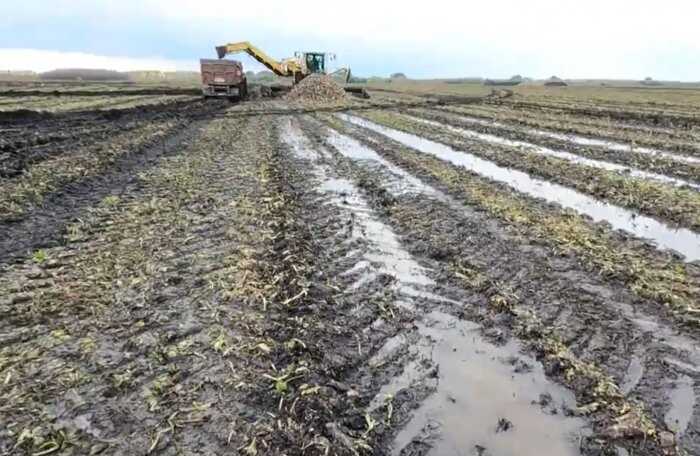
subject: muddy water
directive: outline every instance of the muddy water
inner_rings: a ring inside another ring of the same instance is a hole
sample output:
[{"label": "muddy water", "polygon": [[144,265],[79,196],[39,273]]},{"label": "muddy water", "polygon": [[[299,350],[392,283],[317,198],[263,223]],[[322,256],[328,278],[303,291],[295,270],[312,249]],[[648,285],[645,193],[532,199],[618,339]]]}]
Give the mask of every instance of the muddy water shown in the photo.
[{"label": "muddy water", "polygon": [[[575,399],[567,390],[547,380],[540,366],[535,360],[521,354],[519,344],[513,341],[503,346],[492,345],[481,337],[479,325],[461,320],[441,312],[434,311],[417,317],[414,328],[387,340],[385,344],[369,362],[370,366],[378,366],[404,346],[411,353],[400,375],[385,384],[370,405],[369,410],[375,411],[398,392],[420,384],[432,386],[436,390],[415,412],[406,427],[399,432],[394,445],[394,453],[398,454],[417,437],[430,441],[433,448],[429,454],[469,454],[482,448],[491,454],[508,455],[576,455],[579,435],[588,432],[582,419],[563,417],[560,406],[575,407]],[[329,177],[331,170],[316,163],[316,175],[322,180],[317,190],[330,196],[328,202],[354,214],[353,237],[360,237],[370,245],[362,259],[348,271],[391,275],[396,279],[392,286],[398,297],[394,304],[414,313],[422,305],[433,306],[442,302],[455,302],[429,291],[436,286],[427,269],[419,264],[403,247],[391,228],[381,222],[359,191],[350,181]],[[393,168],[372,151],[349,138],[333,134],[329,140],[340,152],[357,160],[379,161]],[[396,173],[412,179],[409,190],[440,194],[400,170],[392,169]],[[552,398],[546,407],[539,405],[542,397]],[[309,157],[307,151],[298,153],[299,157]],[[515,365],[529,368],[515,370]]]},{"label": "muddy water", "polygon": [[[661,156],[676,161],[687,163],[700,163],[700,158],[676,154],[674,153],[651,148],[643,147],[602,139],[596,139],[578,135],[558,133],[539,129],[525,128],[524,131],[530,134],[569,142],[585,146],[604,147],[611,150],[623,152],[637,152],[650,155]],[[486,126],[506,128],[512,129],[513,126],[502,122],[487,120],[468,116],[458,115],[459,118],[465,122]]]},{"label": "muddy water", "polygon": [[683,375],[679,377],[675,384],[675,388],[670,393],[669,401],[671,406],[663,419],[668,428],[681,435],[685,432],[691,420],[696,400],[694,390],[694,383],[691,377]]},{"label": "muddy water", "polygon": [[635,353],[631,357],[628,368],[622,383],[621,382],[620,388],[621,392],[626,396],[634,389],[642,378],[644,373],[644,359],[639,353]]},{"label": "muddy water", "polygon": [[618,164],[586,158],[569,152],[556,150],[524,141],[514,140],[457,127],[418,117],[407,115],[406,117],[418,122],[437,127],[446,129],[465,137],[475,139],[489,143],[502,145],[519,149],[523,149],[540,155],[549,156],[566,160],[577,164],[617,172],[626,175],[646,179],[655,180],[681,187],[686,186],[696,189],[700,189],[700,184],[695,184],[685,180],[632,168]]},{"label": "muddy water", "polygon": [[561,185],[534,178],[523,172],[501,167],[493,163],[463,151],[458,151],[446,145],[411,134],[383,126],[361,118],[344,114],[337,114],[340,118],[359,126],[369,129],[423,153],[427,153],[449,162],[463,167],[480,175],[508,185],[516,190],[533,197],[556,203],[590,217],[596,222],[604,221],[611,224],[612,228],[626,231],[636,236],[653,241],[660,249],[672,249],[684,256],[687,261],[700,260],[700,235],[687,229],[676,229],[649,217],[639,215],[632,211],[600,201]]},{"label": "muddy water", "polygon": [[365,160],[375,162],[385,168],[391,173],[401,178],[391,181],[387,190],[391,192],[395,197],[404,194],[420,193],[430,196],[435,197],[442,201],[446,201],[448,198],[445,194],[425,184],[421,181],[404,170],[382,158],[377,152],[365,146],[354,139],[347,136],[338,134],[334,131],[331,131],[328,137],[328,141],[332,145],[342,154],[354,160]]},{"label": "muddy water", "polygon": [[[578,435],[583,431],[583,421],[552,414],[533,404],[543,395],[552,396],[553,404],[574,406],[576,400],[566,390],[548,381],[535,361],[520,354],[520,347],[514,342],[500,348],[481,339],[479,326],[436,311],[416,321],[419,338],[411,349],[417,357],[406,364],[401,375],[391,380],[379,393],[369,408],[377,409],[389,397],[420,382],[434,383],[436,390],[415,413],[411,421],[399,434],[395,442],[396,455],[418,435],[425,434],[426,427],[430,427],[430,434],[423,437],[434,440],[432,454],[461,454],[465,450],[485,447],[495,454],[530,455],[578,455],[575,443]],[[357,189],[348,195],[349,181],[321,185],[320,190],[342,189],[333,200],[354,213],[356,224],[354,235],[369,241],[372,247],[364,256],[376,273],[391,274],[397,280],[393,287],[401,299],[395,303],[410,310],[416,309],[417,300],[439,302],[448,300],[436,294],[420,291],[424,287],[435,285],[426,272],[400,244],[392,230],[377,219]],[[533,367],[531,372],[515,374],[513,359]],[[387,353],[394,351],[401,341],[389,340],[382,352]],[[513,424],[507,431],[497,432],[498,424],[503,418]],[[438,373],[436,380],[432,378],[435,367]],[[428,361],[432,367],[426,368]]]},{"label": "muddy water", "polygon": [[[611,301],[611,305],[615,306],[621,313],[631,321],[642,331],[648,334],[660,344],[664,345],[671,349],[663,360],[667,365],[672,366],[674,371],[679,372],[677,380],[672,384],[664,388],[669,406],[664,419],[667,426],[681,437],[685,433],[694,416],[694,408],[698,400],[695,390],[695,383],[692,377],[681,372],[686,372],[695,375],[700,373],[700,347],[692,338],[679,334],[672,328],[652,316],[647,315],[629,305]],[[633,353],[620,390],[626,395],[632,392],[644,375],[644,356],[642,352]]]},{"label": "muddy water", "polygon": [[[359,264],[366,272],[351,287],[358,288],[370,277],[375,277],[381,274],[387,274],[397,279],[394,288],[403,295],[437,301],[446,301],[446,299],[422,289],[435,284],[427,277],[426,270],[415,261],[408,252],[403,249],[399,241],[391,229],[377,219],[375,214],[368,205],[355,186],[349,180],[328,178],[317,188],[321,191],[335,196],[331,201],[336,204],[351,211],[355,217],[355,222],[352,233],[353,238],[372,239],[374,248],[364,252],[363,259]],[[350,271],[355,271],[356,264]]]}]

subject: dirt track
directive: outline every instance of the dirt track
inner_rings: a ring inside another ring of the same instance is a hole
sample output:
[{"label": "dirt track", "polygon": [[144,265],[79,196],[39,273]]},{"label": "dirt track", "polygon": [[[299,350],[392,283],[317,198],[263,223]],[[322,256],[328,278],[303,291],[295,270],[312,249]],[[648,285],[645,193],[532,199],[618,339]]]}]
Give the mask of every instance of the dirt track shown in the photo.
[{"label": "dirt track", "polygon": [[[0,231],[0,408],[0,454],[454,454],[503,455],[694,454],[700,452],[700,422],[696,394],[700,370],[700,342],[697,335],[700,288],[700,263],[687,260],[694,246],[672,252],[516,188],[422,150],[427,142],[404,144],[357,120],[368,117],[390,126],[395,112],[305,113],[278,100],[239,104],[191,102],[123,110],[111,114],[95,111],[3,120]],[[675,221],[643,194],[644,210],[662,224]],[[458,149],[464,143],[420,129],[421,136]],[[583,190],[574,171],[562,185]],[[616,175],[626,192],[635,177]],[[529,173],[542,177],[544,168],[535,163]],[[565,169],[585,169],[576,162]]]}]

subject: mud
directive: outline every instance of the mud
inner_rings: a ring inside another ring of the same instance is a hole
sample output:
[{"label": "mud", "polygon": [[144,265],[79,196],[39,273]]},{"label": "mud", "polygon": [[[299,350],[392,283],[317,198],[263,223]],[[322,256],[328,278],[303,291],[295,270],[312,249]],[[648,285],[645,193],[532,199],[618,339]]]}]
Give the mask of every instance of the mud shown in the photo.
[{"label": "mud", "polygon": [[[644,179],[592,167],[582,166],[563,159],[545,156],[527,150],[492,144],[486,145],[482,142],[471,139],[452,132],[449,128],[429,126],[399,114],[375,111],[360,114],[365,118],[388,127],[428,138],[459,150],[468,150],[471,154],[495,163],[502,167],[515,169],[554,183],[566,186],[593,197],[681,227],[696,229],[700,224],[700,193],[693,189],[684,187],[675,187],[661,182]],[[664,204],[653,203],[663,201]]]},{"label": "mud", "polygon": [[170,87],[172,88],[133,89],[111,90],[56,90],[0,90],[0,97],[18,97],[22,98],[32,96],[48,96],[59,97],[63,96],[98,97],[107,96],[111,97],[130,96],[180,95],[190,95],[197,96],[201,95],[201,90],[194,88],[184,88]]},{"label": "mud", "polygon": [[[178,131],[172,130],[171,135],[158,140],[135,145],[135,149],[111,164],[110,168],[93,176],[71,181],[43,196],[40,203],[0,223],[0,255],[8,260],[42,248],[56,245],[65,233],[66,225],[72,220],[81,218],[85,210],[110,195],[117,196],[139,192],[138,172],[154,165],[161,157],[176,152],[195,136],[200,124],[190,124],[189,118],[178,111],[170,112],[159,112],[156,119],[137,115],[122,122],[110,122],[107,126],[96,121],[96,126],[79,123],[72,128],[62,123],[57,124],[58,129],[49,129],[48,137],[55,131],[71,131],[68,137],[61,136],[62,141],[38,141],[38,145],[10,155],[16,159],[7,161],[7,171],[3,185],[7,185],[25,169],[62,154],[88,154],[83,148],[103,147],[98,143],[109,144],[118,135],[138,128],[139,123],[157,121],[162,118],[174,120],[178,126],[188,126]],[[209,112],[221,109],[226,105],[214,104],[202,108]],[[192,113],[197,114],[196,108]]]},{"label": "mud", "polygon": [[656,220],[592,198],[569,188],[531,177],[526,173],[511,169],[504,168],[463,151],[457,151],[449,146],[407,133],[379,125],[364,119],[348,116],[343,118],[356,124],[377,132],[422,152],[429,153],[489,178],[506,184],[523,193],[555,203],[591,217],[595,222],[602,221],[609,223],[613,228],[624,230],[643,239],[650,239],[662,249],[669,249],[678,252],[690,262],[700,260],[700,235],[686,229],[676,229]]},{"label": "mud", "polygon": [[[504,145],[517,148],[523,148],[545,156],[560,158],[576,163],[597,168],[618,172],[635,177],[650,179],[672,184],[680,187],[687,186],[696,189],[700,189],[700,184],[696,184],[685,180],[679,179],[656,173],[652,173],[622,165],[605,161],[589,159],[572,153],[541,146],[528,142],[516,140],[512,140],[494,135],[481,133],[471,130],[456,127],[448,126],[449,130],[464,136],[478,139],[490,143]],[[411,117],[411,118],[430,125],[439,126],[445,125],[434,121],[417,117]],[[558,139],[566,139],[571,137],[562,136]],[[634,151],[640,151],[638,148]],[[608,148],[615,150],[613,147]]]},{"label": "mud", "polygon": [[[4,151],[26,150],[34,156],[0,181],[2,188],[27,197],[22,211],[3,221],[0,254],[0,444],[0,454],[70,454],[423,455],[428,454],[671,455],[700,452],[696,389],[700,374],[700,344],[692,318],[697,272],[693,265],[549,204],[527,196],[518,217],[508,219],[468,195],[462,184],[470,178],[486,199],[513,191],[508,182],[485,179],[429,154],[415,152],[386,136],[333,115],[305,116],[280,100],[234,105],[192,103],[178,115],[163,106],[104,113],[64,113],[36,119],[36,140],[27,138],[27,120],[13,119],[0,126],[13,139]],[[572,233],[595,233],[582,241],[591,252],[554,243],[559,234],[521,220],[566,218]],[[37,201],[17,182],[32,182],[39,175],[51,182]],[[92,161],[105,150],[112,161]]]},{"label": "mud", "polygon": [[[552,139],[570,143],[577,145],[599,147],[616,152],[633,153],[648,155],[654,158],[666,158],[670,160],[685,163],[696,164],[700,163],[700,158],[689,155],[683,155],[667,151],[657,148],[645,147],[635,144],[624,143],[610,139],[604,139],[592,137],[588,137],[572,133],[561,133],[535,128],[524,128],[521,134]],[[512,129],[514,127],[503,122],[467,116],[468,115],[459,115],[458,120],[467,123],[504,130]]]},{"label": "mud", "polygon": [[[665,338],[674,333],[673,323],[660,323],[657,307],[649,306],[658,327],[665,330],[652,332],[635,322],[644,312],[637,299],[623,291],[615,281],[608,284],[602,283],[571,263],[566,266],[560,263],[569,261],[561,258],[555,260],[547,254],[535,255],[533,245],[524,240],[499,232],[499,228],[482,220],[484,216],[464,208],[457,213],[454,204],[438,210],[444,204],[429,200],[407,214],[403,218],[401,206],[417,204],[409,202],[417,197],[404,196],[390,204],[389,220],[402,226],[403,240],[418,253],[425,254],[427,244],[441,252],[454,252],[456,257],[440,252],[440,260],[469,264],[473,274],[491,262],[486,271],[496,272],[509,265],[513,272],[505,272],[503,276],[493,277],[487,286],[510,290],[517,302],[532,308],[561,332],[560,337],[578,353],[604,367],[609,374],[634,394],[635,400],[642,399],[653,407],[652,415],[663,428],[668,398],[664,399],[664,392],[673,391],[674,382],[660,379],[672,379],[679,372],[687,372],[688,366],[682,367],[672,364],[662,366],[652,361],[670,350],[676,353],[672,358],[688,360],[699,344],[687,338],[681,347]],[[517,266],[518,259],[526,258],[530,261],[554,261],[558,266]],[[627,347],[626,352],[646,353],[644,361],[633,358],[629,361],[616,350],[621,346]],[[555,296],[579,296],[572,308],[550,300]],[[388,189],[394,186],[384,173],[374,172],[379,187]],[[635,302],[632,313],[620,312],[620,307],[607,304],[611,302]],[[561,273],[562,280],[557,285],[575,289],[554,291],[551,285],[553,277]],[[694,438],[681,433],[689,448],[695,448]],[[455,219],[455,223],[445,227],[443,216]],[[600,329],[594,334],[587,334],[589,325]],[[483,231],[477,234],[465,235],[466,229]],[[366,181],[368,168],[363,165],[362,180]],[[387,200],[380,197],[379,206],[384,208]],[[670,372],[665,369],[670,366],[681,371]],[[498,253],[493,251],[494,244],[500,246]],[[522,283],[522,287],[513,285],[513,281]],[[549,285],[538,285],[544,279]],[[483,250],[474,247],[483,244]],[[549,271],[543,275],[536,271]],[[611,346],[607,341],[616,340]],[[485,288],[477,288],[483,294]],[[625,374],[629,367],[631,375]],[[484,283],[482,279],[473,283]]]},{"label": "mud", "polygon": [[623,121],[633,120],[634,121],[655,126],[678,128],[690,128],[700,125],[700,117],[693,114],[684,112],[678,113],[674,113],[669,110],[638,110],[621,108],[615,109],[604,106],[585,106],[570,104],[566,106],[562,105],[553,105],[546,103],[532,102],[524,100],[514,100],[506,101],[507,105],[515,108],[524,107],[528,109],[545,107],[552,108],[569,113],[580,115],[584,115],[596,118],[603,117]]},{"label": "mud", "polygon": [[60,112],[51,112],[22,109],[11,111],[0,111],[0,128],[23,126],[27,126],[38,121],[51,122],[79,123],[96,120],[113,121],[125,116],[136,114],[141,115],[150,114],[156,116],[175,111],[187,113],[190,108],[196,108],[190,115],[195,115],[197,107],[207,104],[200,99],[176,100],[170,103],[156,104],[148,104],[120,109],[112,109],[108,107],[101,109],[90,109]]},{"label": "mud", "polygon": [[[483,104],[478,106],[454,108],[455,112],[471,113],[478,117],[489,119],[497,117],[501,120],[506,119],[519,125],[534,126],[534,121],[546,121],[548,126],[554,130],[566,133],[571,133],[579,131],[584,128],[614,128],[621,130],[661,136],[675,134],[685,138],[692,134],[692,130],[687,131],[665,127],[643,125],[630,121],[617,121],[603,117],[593,118],[568,114],[553,109],[543,108],[527,110],[523,109],[512,109],[505,106],[495,106]],[[612,140],[620,137],[617,135],[611,135]],[[557,123],[560,128],[553,128]],[[599,137],[608,137],[603,134]]]},{"label": "mud", "polygon": [[[457,449],[487,448],[499,454],[518,454],[518,442],[533,454],[578,454],[577,445],[585,424],[583,420],[565,417],[557,412],[558,407],[574,407],[573,396],[547,380],[541,367],[537,370],[535,360],[522,355],[519,345],[513,342],[505,346],[496,346],[482,339],[480,325],[460,320],[437,310],[416,314],[414,328],[389,339],[368,364],[378,366],[385,363],[400,350],[407,350],[403,357],[409,359],[402,372],[383,386],[368,406],[371,411],[381,409],[388,400],[393,402],[404,390],[429,388],[433,391],[408,421],[393,443],[393,454],[414,450],[419,442],[432,446],[431,454],[446,454]],[[461,305],[456,301],[441,295],[415,290],[428,286],[434,288],[437,284],[427,276],[435,273],[418,264],[400,244],[390,228],[381,222],[354,185],[346,180],[328,177],[330,169],[317,164],[322,182],[319,189],[334,195],[331,203],[347,208],[353,213],[358,226],[353,228],[353,235],[366,241],[370,250],[349,272],[361,265],[370,269],[374,276],[389,275],[394,279],[391,287],[396,297],[395,305],[412,313],[424,303]],[[336,136],[330,143],[339,145],[338,151],[357,160],[374,160],[373,154],[356,150],[352,141]],[[497,431],[499,420],[504,420],[506,415],[513,428],[502,434]],[[301,156],[308,157],[312,145],[296,140]],[[551,398],[551,407],[544,411],[537,403],[542,395]],[[514,366],[533,366],[520,373]],[[301,134],[290,129],[288,136],[297,137]],[[471,412],[464,416],[465,408]]]}]

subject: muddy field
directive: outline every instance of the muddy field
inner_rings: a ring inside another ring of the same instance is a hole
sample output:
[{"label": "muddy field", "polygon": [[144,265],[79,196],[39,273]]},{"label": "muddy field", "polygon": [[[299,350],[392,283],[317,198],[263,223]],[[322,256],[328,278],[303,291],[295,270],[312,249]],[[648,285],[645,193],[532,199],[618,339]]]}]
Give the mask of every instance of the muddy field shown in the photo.
[{"label": "muddy field", "polygon": [[0,98],[0,412],[0,455],[162,454],[323,455],[700,455],[700,108],[671,99],[667,104],[533,95],[492,94],[481,98],[381,92],[327,106],[275,98],[233,104],[172,91],[110,94],[104,87],[55,96],[14,87]]}]

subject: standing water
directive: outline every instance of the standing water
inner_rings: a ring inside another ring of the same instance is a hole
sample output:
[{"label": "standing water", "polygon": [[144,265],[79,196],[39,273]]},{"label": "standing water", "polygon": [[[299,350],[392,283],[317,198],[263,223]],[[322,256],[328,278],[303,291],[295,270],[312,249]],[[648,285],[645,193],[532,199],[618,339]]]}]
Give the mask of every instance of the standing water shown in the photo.
[{"label": "standing water", "polygon": [[614,229],[624,230],[638,237],[651,240],[661,249],[671,249],[683,255],[687,261],[700,260],[700,235],[684,228],[673,228],[652,218],[640,215],[632,211],[600,201],[564,186],[539,179],[534,178],[523,172],[501,167],[494,163],[463,151],[458,151],[446,145],[411,134],[377,124],[368,120],[344,114],[338,114],[342,119],[359,126],[369,129],[416,150],[433,155],[441,159],[465,168],[480,175],[508,185],[516,190],[533,197],[556,203],[590,217],[596,222],[604,221],[610,223]]},{"label": "standing water", "polygon": [[[530,134],[570,142],[575,144],[587,146],[602,147],[611,150],[621,152],[637,152],[649,155],[659,156],[676,161],[687,163],[700,163],[700,158],[688,156],[646,147],[639,147],[632,144],[628,144],[602,139],[589,138],[584,136],[569,134],[558,133],[545,130],[527,128],[523,130]],[[462,115],[457,116],[465,122],[479,125],[496,127],[510,129],[514,126],[493,120],[489,120]]]},{"label": "standing water", "polygon": [[406,116],[412,120],[445,129],[464,137],[471,138],[494,144],[498,144],[524,150],[538,154],[562,159],[581,165],[617,172],[634,177],[659,181],[681,187],[686,186],[696,189],[700,189],[700,185],[692,183],[688,181],[664,175],[649,172],[614,163],[586,158],[569,152],[556,150],[524,141],[513,140],[493,135],[456,127],[446,124],[442,124],[438,122],[413,116]]},{"label": "standing water", "polygon": [[[368,409],[375,410],[400,391],[421,384],[430,384],[435,390],[413,413],[409,422],[399,433],[394,443],[394,454],[398,454],[418,435],[430,440],[433,455],[467,454],[487,450],[492,454],[507,456],[562,456],[579,454],[577,443],[580,435],[587,432],[584,421],[555,412],[558,408],[575,406],[574,396],[564,388],[549,381],[537,361],[521,353],[520,345],[514,340],[503,346],[493,345],[481,337],[481,326],[464,321],[434,309],[423,317],[419,312],[414,321],[415,326],[388,340],[369,363],[381,366],[382,359],[406,344],[415,358],[403,366],[403,372],[383,387]],[[428,275],[429,270],[419,264],[403,247],[391,228],[382,222],[354,184],[347,180],[328,177],[333,171],[312,160],[321,182],[317,189],[330,197],[327,202],[353,214],[355,222],[353,236],[362,237],[368,245],[361,267],[395,277],[396,305],[414,313],[421,303],[455,303],[449,299],[422,290],[436,284]],[[300,131],[292,128],[288,131],[289,141],[298,157],[310,157],[316,153]],[[370,151],[358,151],[340,137],[332,143],[341,154],[360,160],[375,160]],[[409,344],[406,335],[412,333],[418,338]],[[547,398],[547,405],[543,406],[542,397]],[[515,366],[528,366],[520,370]]]}]

